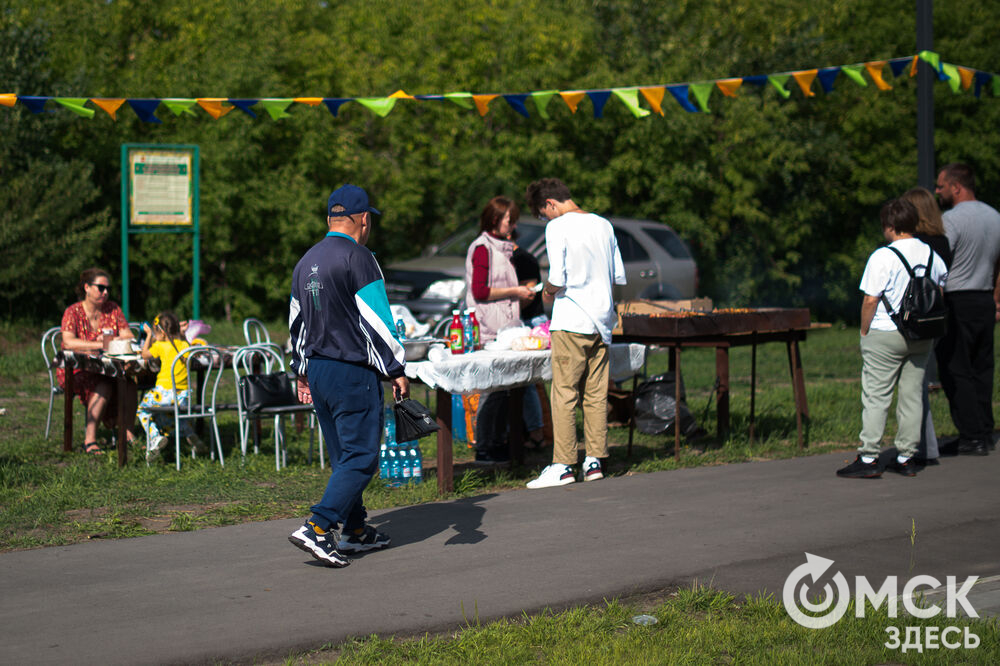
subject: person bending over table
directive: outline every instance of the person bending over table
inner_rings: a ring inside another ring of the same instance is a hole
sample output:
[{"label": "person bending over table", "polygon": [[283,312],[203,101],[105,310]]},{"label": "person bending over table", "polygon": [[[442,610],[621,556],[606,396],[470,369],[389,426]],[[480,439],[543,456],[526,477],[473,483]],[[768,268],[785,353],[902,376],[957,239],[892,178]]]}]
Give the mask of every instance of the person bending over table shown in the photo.
[{"label": "person bending over table", "polygon": [[[104,350],[111,339],[129,340],[134,337],[120,307],[110,300],[110,275],[102,269],[91,268],[82,272],[76,291],[81,300],[66,308],[62,320],[62,349],[74,352],[98,352]],[[97,440],[97,424],[102,421],[109,427],[113,427],[117,417],[117,395],[116,382],[110,377],[82,370],[74,370],[73,393],[79,397],[86,410],[84,452],[95,455],[103,454],[103,450]],[[137,393],[134,385],[129,382],[125,399],[125,418],[134,421],[137,404]],[[57,372],[59,386],[65,389],[65,370],[60,368]],[[134,441],[130,422],[127,429],[128,442]]]},{"label": "person bending over table", "polygon": [[[481,233],[471,244],[467,253],[465,268],[467,290],[466,301],[468,308],[475,308],[480,327],[480,338],[484,343],[494,340],[501,329],[521,325],[520,301],[535,295],[529,287],[520,285],[511,259],[515,246],[511,238],[515,231],[520,212],[516,204],[508,197],[498,196],[490,200],[481,213],[480,222]],[[507,423],[501,416],[506,410],[507,391],[494,391],[482,395],[477,412],[475,432],[476,451],[475,462],[489,464],[509,461],[506,444]]]}]

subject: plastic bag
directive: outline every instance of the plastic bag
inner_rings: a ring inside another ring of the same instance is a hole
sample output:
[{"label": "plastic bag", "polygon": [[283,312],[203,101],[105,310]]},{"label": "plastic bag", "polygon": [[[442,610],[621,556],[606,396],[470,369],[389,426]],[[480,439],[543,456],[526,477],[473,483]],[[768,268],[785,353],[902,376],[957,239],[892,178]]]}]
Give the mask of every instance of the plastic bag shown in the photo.
[{"label": "plastic bag", "polygon": [[515,351],[530,351],[543,350],[548,347],[548,339],[530,335],[516,338],[511,341],[511,349]]},{"label": "plastic bag", "polygon": [[[637,429],[644,433],[656,435],[672,433],[678,410],[676,406],[674,373],[670,372],[649,379],[638,386],[635,393],[635,419]],[[685,402],[686,397],[682,381],[681,385],[680,420],[681,435],[691,436],[699,432],[700,428],[692,415]]]}]

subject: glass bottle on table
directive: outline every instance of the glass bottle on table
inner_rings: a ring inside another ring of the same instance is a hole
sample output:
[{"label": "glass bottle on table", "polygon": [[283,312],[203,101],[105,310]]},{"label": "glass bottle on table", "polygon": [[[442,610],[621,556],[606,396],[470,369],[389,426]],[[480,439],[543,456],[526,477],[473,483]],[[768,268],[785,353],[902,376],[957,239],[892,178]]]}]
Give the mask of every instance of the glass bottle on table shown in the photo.
[{"label": "glass bottle on table", "polygon": [[449,327],[449,346],[453,355],[463,354],[464,350],[464,334],[460,310],[452,310],[452,320]]},{"label": "glass bottle on table", "polygon": [[477,351],[482,349],[482,345],[480,337],[480,326],[475,313],[475,308],[470,308],[468,311],[472,327],[473,343],[472,348]]}]

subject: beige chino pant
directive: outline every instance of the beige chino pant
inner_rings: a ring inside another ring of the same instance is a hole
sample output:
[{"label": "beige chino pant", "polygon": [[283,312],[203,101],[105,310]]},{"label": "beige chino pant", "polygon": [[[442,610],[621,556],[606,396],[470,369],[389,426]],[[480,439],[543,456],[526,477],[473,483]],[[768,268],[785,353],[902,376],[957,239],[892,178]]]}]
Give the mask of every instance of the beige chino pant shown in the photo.
[{"label": "beige chino pant", "polygon": [[609,376],[609,362],[608,349],[598,334],[580,334],[557,330],[551,332],[552,362],[551,406],[554,444],[553,463],[575,465],[578,460],[575,411],[578,402],[582,402],[584,426],[584,441],[587,456],[602,458],[608,457],[607,434],[607,400]]}]

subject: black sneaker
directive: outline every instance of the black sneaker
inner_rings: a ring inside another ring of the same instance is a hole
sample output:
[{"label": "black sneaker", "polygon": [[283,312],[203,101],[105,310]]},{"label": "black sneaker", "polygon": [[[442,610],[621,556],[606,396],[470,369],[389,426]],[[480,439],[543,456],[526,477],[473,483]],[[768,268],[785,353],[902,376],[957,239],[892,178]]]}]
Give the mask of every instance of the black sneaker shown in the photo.
[{"label": "black sneaker", "polygon": [[336,546],[340,539],[336,530],[328,530],[322,534],[317,533],[312,522],[307,521],[304,525],[290,535],[288,539],[292,544],[311,555],[325,566],[339,568],[348,566],[351,561]]},{"label": "black sneaker", "polygon": [[848,478],[881,478],[882,470],[876,461],[869,463],[865,463],[859,454],[854,462],[841,469],[836,472],[837,476]]},{"label": "black sneaker", "polygon": [[370,525],[365,525],[361,534],[356,534],[352,532],[342,532],[341,538],[337,544],[337,549],[343,553],[352,554],[387,548],[390,544],[390,537],[378,531]]},{"label": "black sneaker", "polygon": [[901,475],[911,477],[916,476],[916,475],[920,469],[919,463],[912,457],[901,463],[895,461],[890,467],[891,470]]},{"label": "black sneaker", "polygon": [[509,453],[504,452],[498,449],[494,449],[487,453],[477,451],[474,460],[474,464],[483,466],[484,465],[500,465],[509,463],[510,461]]},{"label": "black sneaker", "polygon": [[959,455],[968,455],[985,456],[989,455],[989,451],[985,442],[981,440],[963,440],[958,443],[957,451]]}]

